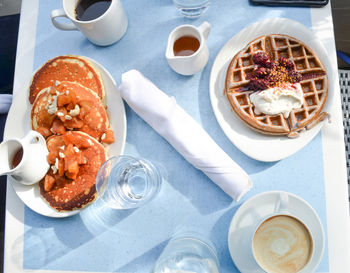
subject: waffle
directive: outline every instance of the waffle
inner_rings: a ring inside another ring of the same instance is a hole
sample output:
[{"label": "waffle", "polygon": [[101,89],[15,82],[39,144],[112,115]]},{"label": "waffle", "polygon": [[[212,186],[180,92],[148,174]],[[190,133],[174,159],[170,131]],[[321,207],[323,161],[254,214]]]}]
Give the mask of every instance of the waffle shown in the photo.
[{"label": "waffle", "polygon": [[[227,71],[225,87],[225,94],[233,109],[240,119],[253,129],[261,133],[269,135],[286,135],[290,137],[295,137],[299,136],[299,132],[311,128],[326,117],[328,114],[322,111],[328,95],[328,80],[325,67],[314,52],[302,42],[292,37],[281,34],[272,34],[259,37],[252,41],[244,48],[235,55],[230,63]],[[266,52],[272,61],[276,61],[281,57],[287,58],[294,63],[295,70],[301,74],[300,86],[303,92],[304,101],[302,106],[297,109],[293,109],[287,118],[282,114],[275,115],[259,114],[254,113],[254,106],[251,102],[249,96],[253,92],[248,88],[255,66],[253,59],[254,54],[261,51]]]}]

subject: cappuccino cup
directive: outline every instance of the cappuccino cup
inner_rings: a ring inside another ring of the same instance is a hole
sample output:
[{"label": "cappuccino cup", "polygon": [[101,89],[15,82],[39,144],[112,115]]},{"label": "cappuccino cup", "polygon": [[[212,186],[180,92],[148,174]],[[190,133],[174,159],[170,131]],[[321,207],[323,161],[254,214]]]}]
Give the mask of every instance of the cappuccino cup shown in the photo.
[{"label": "cappuccino cup", "polygon": [[[108,9],[103,14],[96,18],[87,21],[79,20],[76,11],[77,6],[81,0],[63,0],[63,9],[51,10],[51,21],[56,28],[67,31],[78,30],[84,34],[88,40],[97,45],[102,46],[110,45],[118,41],[125,34],[128,24],[128,20],[120,0],[111,0]],[[56,18],[63,17],[68,18],[71,22],[67,23],[61,22]]]},{"label": "cappuccino cup", "polygon": [[261,269],[268,273],[293,273],[310,272],[307,266],[312,258],[314,252],[313,239],[311,233],[305,224],[297,217],[288,213],[288,194],[285,192],[280,192],[276,205],[275,212],[261,220],[257,226],[253,235],[251,245],[252,253],[255,260]]}]

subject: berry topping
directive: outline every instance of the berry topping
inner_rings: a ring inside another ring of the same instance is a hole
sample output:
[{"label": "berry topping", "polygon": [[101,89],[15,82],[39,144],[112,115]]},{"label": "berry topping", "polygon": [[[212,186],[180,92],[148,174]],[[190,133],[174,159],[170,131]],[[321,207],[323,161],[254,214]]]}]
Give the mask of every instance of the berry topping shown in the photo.
[{"label": "berry topping", "polygon": [[259,52],[253,55],[253,60],[254,64],[259,64],[257,65],[265,66],[269,61],[269,56],[264,52]]},{"label": "berry topping", "polygon": [[268,55],[264,52],[259,52],[253,55],[253,61],[255,65],[254,71],[246,78],[249,80],[249,84],[247,86],[248,90],[255,91],[264,90],[270,88],[284,85],[290,83],[296,83],[302,81],[302,75],[295,70],[295,66],[292,60],[282,57],[275,61],[270,61]]},{"label": "berry topping", "polygon": [[269,61],[267,61],[264,66],[267,68],[271,69],[274,68],[275,64],[273,62]]},{"label": "berry topping", "polygon": [[292,71],[290,71],[289,76],[291,80],[292,83],[296,83],[301,81],[303,77],[302,76],[300,73],[294,70]]},{"label": "berry topping", "polygon": [[284,57],[280,57],[278,61],[279,65],[287,68],[288,69],[294,69],[294,67],[295,67],[293,62],[291,60]]},{"label": "berry topping", "polygon": [[250,90],[254,90],[258,91],[259,90],[263,90],[267,89],[269,85],[269,81],[265,79],[259,79],[253,78],[255,79],[251,79],[248,85],[248,89]]},{"label": "berry topping", "polygon": [[259,78],[264,78],[270,73],[270,69],[263,67],[259,67],[255,70],[254,71],[254,75]]}]

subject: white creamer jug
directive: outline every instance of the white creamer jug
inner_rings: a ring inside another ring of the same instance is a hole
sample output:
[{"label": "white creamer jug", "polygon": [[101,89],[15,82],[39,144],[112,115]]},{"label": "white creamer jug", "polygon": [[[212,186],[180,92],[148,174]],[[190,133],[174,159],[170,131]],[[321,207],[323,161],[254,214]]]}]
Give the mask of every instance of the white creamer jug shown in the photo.
[{"label": "white creamer jug", "polygon": [[26,185],[30,185],[40,181],[46,174],[50,166],[47,160],[48,151],[45,140],[42,135],[34,131],[30,131],[23,139],[14,138],[6,140],[0,144],[0,175],[10,175],[17,181]]},{"label": "white creamer jug", "polygon": [[[209,55],[209,51],[206,42],[210,32],[211,26],[208,22],[204,21],[198,28],[192,25],[181,25],[176,28],[171,32],[169,36],[168,41],[166,52],[166,58],[171,68],[176,72],[183,75],[192,75],[200,71],[204,68],[208,61]],[[186,37],[187,36],[193,37],[197,39],[199,43],[199,47],[192,55],[186,56],[176,56],[174,52],[174,45],[177,40],[182,37]]]}]

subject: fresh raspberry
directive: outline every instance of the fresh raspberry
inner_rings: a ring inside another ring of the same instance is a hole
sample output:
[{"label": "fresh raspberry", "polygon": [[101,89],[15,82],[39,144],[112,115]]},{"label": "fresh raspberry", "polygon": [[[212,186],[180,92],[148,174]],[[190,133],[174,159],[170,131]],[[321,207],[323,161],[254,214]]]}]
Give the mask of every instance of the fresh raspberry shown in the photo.
[{"label": "fresh raspberry", "polygon": [[256,64],[260,65],[265,66],[266,64],[269,60],[269,56],[264,52],[258,52],[253,55],[253,62]]}]

